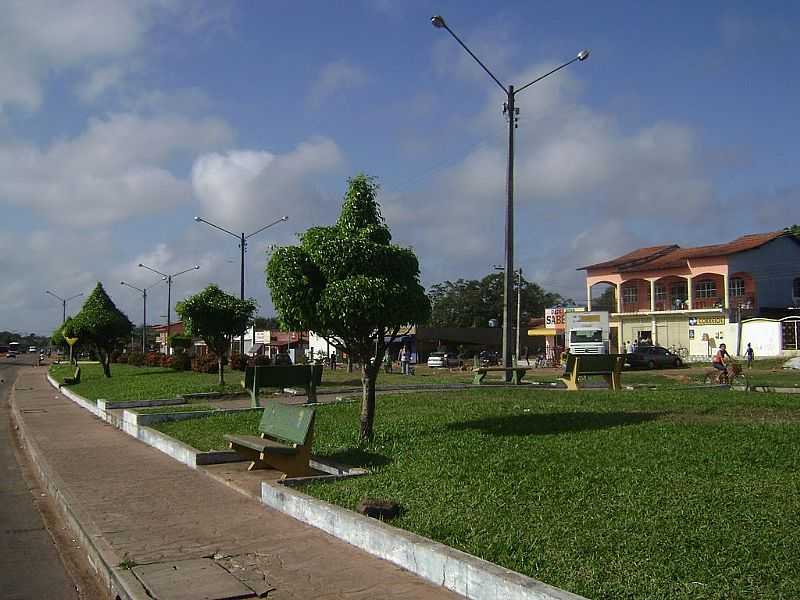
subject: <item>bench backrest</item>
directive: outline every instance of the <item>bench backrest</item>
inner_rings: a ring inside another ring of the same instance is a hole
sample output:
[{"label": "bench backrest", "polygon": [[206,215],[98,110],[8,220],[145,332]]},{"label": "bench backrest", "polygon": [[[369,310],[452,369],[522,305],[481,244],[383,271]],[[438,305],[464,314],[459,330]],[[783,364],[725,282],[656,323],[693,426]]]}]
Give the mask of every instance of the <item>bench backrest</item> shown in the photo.
[{"label": "bench backrest", "polygon": [[246,367],[244,380],[246,389],[253,389],[254,376],[258,387],[275,387],[279,388],[291,386],[305,386],[311,383],[313,377],[317,386],[321,384],[322,366],[314,365],[266,365],[264,366]]},{"label": "bench backrest", "polygon": [[258,430],[272,438],[298,445],[304,444],[314,419],[315,410],[310,407],[299,405],[288,405],[273,401],[266,403]]},{"label": "bench backrest", "polygon": [[570,371],[575,359],[579,360],[577,374],[588,373],[612,373],[615,369],[620,355],[614,354],[592,355],[575,355],[569,354],[567,371]]},{"label": "bench backrest", "polygon": [[77,367],[76,368],[74,374],[74,378],[77,378],[76,379],[80,377],[80,374],[81,370],[79,366]]}]

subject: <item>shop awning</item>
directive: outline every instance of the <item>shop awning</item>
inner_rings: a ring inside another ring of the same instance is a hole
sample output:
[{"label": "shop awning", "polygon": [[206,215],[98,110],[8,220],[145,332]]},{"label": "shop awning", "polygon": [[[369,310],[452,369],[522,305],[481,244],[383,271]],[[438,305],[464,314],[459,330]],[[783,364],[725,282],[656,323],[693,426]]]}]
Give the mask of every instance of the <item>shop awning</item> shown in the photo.
[{"label": "shop awning", "polygon": [[550,328],[539,327],[539,328],[528,329],[528,336],[553,336],[557,334],[557,330]]}]

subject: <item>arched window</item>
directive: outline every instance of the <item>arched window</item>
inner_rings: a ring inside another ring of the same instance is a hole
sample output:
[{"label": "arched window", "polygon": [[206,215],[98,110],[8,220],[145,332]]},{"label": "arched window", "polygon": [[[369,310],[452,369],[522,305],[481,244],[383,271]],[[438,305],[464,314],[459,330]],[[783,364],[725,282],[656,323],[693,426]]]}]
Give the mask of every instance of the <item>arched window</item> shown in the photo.
[{"label": "arched window", "polygon": [[730,280],[729,285],[729,294],[731,298],[736,298],[745,296],[745,283],[743,279],[738,277],[735,277]]},{"label": "arched window", "polygon": [[696,294],[695,294],[697,298],[715,298],[717,295],[716,288],[716,284],[714,280],[709,279],[705,279],[698,282],[696,289]]}]

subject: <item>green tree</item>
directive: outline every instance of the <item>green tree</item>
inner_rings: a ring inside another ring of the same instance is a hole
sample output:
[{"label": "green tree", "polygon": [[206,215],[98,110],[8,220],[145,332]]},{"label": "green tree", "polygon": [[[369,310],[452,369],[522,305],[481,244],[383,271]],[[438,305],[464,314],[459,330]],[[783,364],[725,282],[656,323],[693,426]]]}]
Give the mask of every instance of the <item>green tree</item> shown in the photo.
[{"label": "green tree", "polygon": [[[102,284],[98,282],[97,286],[85,301],[81,310],[72,320],[70,327],[72,335],[68,337],[77,337],[82,345],[94,347],[106,377],[111,377],[110,362],[112,353],[121,343],[125,343],[130,336],[133,326],[127,316],[118,309],[103,288]],[[65,327],[64,332],[68,332]]]},{"label": "green tree", "polygon": [[253,321],[255,328],[260,331],[267,330],[280,330],[281,326],[278,319],[275,317],[267,317],[257,316]]},{"label": "green tree", "polygon": [[218,385],[224,385],[224,361],[230,347],[232,337],[242,334],[252,320],[257,307],[254,299],[239,299],[222,291],[216,285],[212,284],[200,292],[178,303],[176,309],[186,327],[186,332],[190,335],[199,337],[204,340],[208,348],[216,354],[218,361]]},{"label": "green tree", "polygon": [[[486,327],[489,319],[497,319],[502,324],[503,306],[503,273],[492,273],[479,280],[468,280],[460,279],[454,282],[448,281],[433,285],[428,294],[432,304],[431,325],[437,327]],[[526,280],[523,274],[521,281],[521,314],[523,318],[528,317],[543,316],[545,308],[559,304],[564,300],[559,294],[545,291],[538,284]],[[516,297],[514,303],[516,315]]]},{"label": "green tree", "polygon": [[592,299],[592,309],[599,311],[603,310],[611,312],[616,312],[617,310],[615,286],[609,284],[601,294],[601,295]]},{"label": "green tree", "polygon": [[796,224],[794,224],[790,226],[785,228],[784,231],[799,239],[800,239],[800,225]]},{"label": "green tree", "polygon": [[406,325],[428,321],[431,305],[419,281],[419,262],[412,250],[392,244],[390,231],[384,222],[376,196],[378,186],[373,178],[360,174],[349,180],[340,215],[335,225],[310,228],[300,237],[300,245],[283,247],[274,252],[267,266],[267,284],[271,291],[273,302],[283,324],[294,330],[311,330],[332,340],[354,360],[362,364],[362,401],[359,432],[362,442],[372,437],[375,414],[375,384],[386,348]]}]

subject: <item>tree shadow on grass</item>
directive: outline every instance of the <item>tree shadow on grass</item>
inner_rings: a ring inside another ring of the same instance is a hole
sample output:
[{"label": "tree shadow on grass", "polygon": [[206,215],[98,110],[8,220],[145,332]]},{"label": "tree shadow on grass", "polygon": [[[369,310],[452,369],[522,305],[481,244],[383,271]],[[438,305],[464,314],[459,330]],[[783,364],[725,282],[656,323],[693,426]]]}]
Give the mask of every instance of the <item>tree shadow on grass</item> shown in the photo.
[{"label": "tree shadow on grass", "polygon": [[606,429],[622,426],[636,425],[654,420],[662,416],[664,412],[584,412],[538,413],[500,416],[450,424],[448,428],[452,430],[462,430],[477,429],[489,434],[501,436],[528,435],[547,435]]},{"label": "tree shadow on grass", "polygon": [[384,466],[391,463],[392,459],[384,455],[353,447],[330,453],[315,455],[322,460],[349,466],[369,468]]}]

